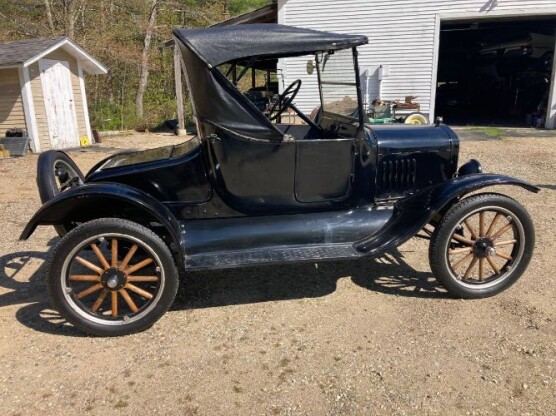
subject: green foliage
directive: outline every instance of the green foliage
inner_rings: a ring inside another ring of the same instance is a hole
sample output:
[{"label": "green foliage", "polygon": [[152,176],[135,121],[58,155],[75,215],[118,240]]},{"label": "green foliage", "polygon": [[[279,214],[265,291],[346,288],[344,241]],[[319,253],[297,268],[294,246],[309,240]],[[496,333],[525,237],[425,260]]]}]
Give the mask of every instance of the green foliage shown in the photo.
[{"label": "green foliage", "polygon": [[141,126],[136,116],[134,103],[125,103],[115,104],[108,102],[99,102],[95,110],[91,112],[91,123],[93,127],[101,131],[112,130],[120,130],[135,129]]},{"label": "green foliage", "polygon": [[[269,4],[272,0],[159,0],[156,26],[149,55],[149,76],[144,98],[144,118],[140,120],[136,114],[135,99],[139,81],[141,54],[152,0],[98,0],[94,2],[87,0],[19,0],[14,2],[0,1],[0,41],[49,36],[72,35],[76,42],[109,68],[109,75],[85,76],[91,122],[94,128],[102,130],[142,129],[156,126],[165,120],[175,118],[176,114],[172,50],[161,47],[162,43],[170,38],[172,29],[176,27],[203,27]],[[191,106],[187,98],[185,104],[187,121],[192,123]],[[47,17],[46,4],[51,6],[52,24]]]},{"label": "green foliage", "polygon": [[228,13],[232,16],[239,15],[264,6],[271,2],[267,0],[230,0],[228,3]]}]

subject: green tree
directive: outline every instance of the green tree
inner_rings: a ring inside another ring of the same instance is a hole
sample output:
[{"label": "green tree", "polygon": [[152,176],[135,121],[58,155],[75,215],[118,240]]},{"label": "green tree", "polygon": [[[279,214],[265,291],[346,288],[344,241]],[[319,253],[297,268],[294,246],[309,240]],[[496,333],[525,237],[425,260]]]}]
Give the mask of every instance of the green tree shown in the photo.
[{"label": "green tree", "polygon": [[234,16],[239,15],[264,6],[272,2],[265,0],[228,0],[227,11],[230,16]]},{"label": "green tree", "polygon": [[[4,41],[47,36],[69,36],[109,68],[107,76],[88,76],[86,80],[92,125],[99,129],[122,129],[150,127],[175,116],[175,94],[173,80],[172,51],[159,46],[170,38],[173,28],[182,26],[195,27],[208,26],[223,20],[268,4],[271,0],[98,0],[30,0],[0,1],[0,41]],[[153,19],[153,4],[156,4],[156,13]],[[142,106],[144,115],[140,116]]]}]

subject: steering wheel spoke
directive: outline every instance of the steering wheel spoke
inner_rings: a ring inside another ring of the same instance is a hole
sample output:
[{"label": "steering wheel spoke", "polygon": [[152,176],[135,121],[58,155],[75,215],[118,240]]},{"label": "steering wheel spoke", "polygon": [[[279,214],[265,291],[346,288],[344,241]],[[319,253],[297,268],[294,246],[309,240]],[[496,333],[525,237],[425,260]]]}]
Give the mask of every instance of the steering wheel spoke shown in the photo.
[{"label": "steering wheel spoke", "polygon": [[299,92],[302,82],[300,78],[288,86],[284,92],[279,95],[278,99],[274,102],[269,111],[269,119],[272,121],[276,120],[284,111],[288,109]]}]

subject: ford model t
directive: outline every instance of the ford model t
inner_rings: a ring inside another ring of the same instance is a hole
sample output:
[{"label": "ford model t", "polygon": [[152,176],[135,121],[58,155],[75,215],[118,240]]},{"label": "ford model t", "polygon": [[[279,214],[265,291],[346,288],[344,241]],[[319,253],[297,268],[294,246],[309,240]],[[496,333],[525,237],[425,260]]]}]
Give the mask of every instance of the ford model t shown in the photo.
[{"label": "ford model t", "polygon": [[[122,153],[104,159],[83,176],[68,155],[52,150],[39,156],[38,183],[43,204],[20,236],[26,240],[38,225],[53,225],[62,238],[53,251],[47,269],[48,292],[53,306],[69,322],[88,333],[100,335],[124,335],[148,328],[169,309],[177,290],[180,272],[293,262],[369,258],[391,250],[425,229],[430,239],[429,261],[435,278],[453,295],[465,298],[489,297],[509,287],[523,274],[532,256],[535,236],[532,221],[523,206],[501,194],[475,192],[491,185],[516,185],[537,193],[538,188],[512,177],[482,173],[481,165],[473,160],[458,166],[459,139],[448,126],[365,126],[359,75],[357,47],[368,42],[364,36],[334,34],[272,24],[174,31],[175,43],[181,54],[199,136],[182,144],[145,151]],[[274,100],[273,108],[264,114],[225,76],[233,65],[242,68],[240,77],[251,68],[264,67],[266,62],[288,56],[304,66],[303,55],[312,59],[310,83],[321,98],[320,112],[311,119],[294,104],[303,82],[297,79]],[[303,122],[296,124],[274,123],[272,119],[287,110],[294,111]]]}]

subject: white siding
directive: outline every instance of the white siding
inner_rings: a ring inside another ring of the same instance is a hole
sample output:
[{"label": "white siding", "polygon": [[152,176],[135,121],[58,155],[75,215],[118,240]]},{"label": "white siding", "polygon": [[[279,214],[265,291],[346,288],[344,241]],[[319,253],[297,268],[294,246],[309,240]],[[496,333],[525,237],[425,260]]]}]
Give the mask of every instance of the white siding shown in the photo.
[{"label": "white siding", "polygon": [[[556,15],[556,0],[344,0],[278,0],[278,23],[340,33],[363,34],[369,36],[369,44],[360,48],[360,72],[368,71],[371,76],[366,92],[372,100],[378,96],[378,66],[390,65],[390,75],[381,81],[382,99],[401,99],[408,95],[417,96],[423,112],[428,113],[432,110],[435,91],[437,51],[438,47],[437,38],[440,20],[445,19],[537,15]],[[280,64],[287,85],[300,77],[305,83],[296,100],[298,107],[307,112],[319,104],[315,76],[308,76],[306,72],[307,57],[282,60]]]}]

